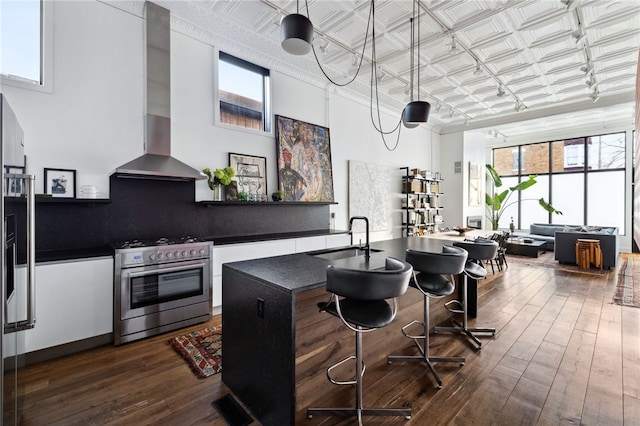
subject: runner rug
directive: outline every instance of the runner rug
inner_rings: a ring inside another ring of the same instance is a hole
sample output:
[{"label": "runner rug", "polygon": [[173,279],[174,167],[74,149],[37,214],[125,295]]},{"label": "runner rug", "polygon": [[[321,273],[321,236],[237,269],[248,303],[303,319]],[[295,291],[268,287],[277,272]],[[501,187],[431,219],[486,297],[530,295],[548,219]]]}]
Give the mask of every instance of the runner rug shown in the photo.
[{"label": "runner rug", "polygon": [[625,306],[640,307],[640,254],[634,254],[622,253],[621,258],[621,262],[617,278],[617,282],[615,292],[613,298],[614,303]]},{"label": "runner rug", "polygon": [[200,378],[206,378],[222,371],[222,325],[215,327],[209,327],[169,339],[170,345],[184,358],[196,375]]}]

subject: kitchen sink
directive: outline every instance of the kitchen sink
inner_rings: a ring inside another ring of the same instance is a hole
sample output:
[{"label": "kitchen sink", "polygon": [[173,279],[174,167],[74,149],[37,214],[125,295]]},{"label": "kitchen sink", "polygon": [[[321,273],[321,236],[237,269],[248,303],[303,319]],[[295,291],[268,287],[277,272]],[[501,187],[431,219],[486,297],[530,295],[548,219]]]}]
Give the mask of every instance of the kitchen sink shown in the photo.
[{"label": "kitchen sink", "polygon": [[[331,249],[316,251],[308,254],[317,257],[329,260],[335,260],[342,259],[359,256],[364,256],[366,252],[365,248],[353,247],[342,247],[344,248]],[[371,254],[383,251],[381,250],[375,249],[370,249]]]}]

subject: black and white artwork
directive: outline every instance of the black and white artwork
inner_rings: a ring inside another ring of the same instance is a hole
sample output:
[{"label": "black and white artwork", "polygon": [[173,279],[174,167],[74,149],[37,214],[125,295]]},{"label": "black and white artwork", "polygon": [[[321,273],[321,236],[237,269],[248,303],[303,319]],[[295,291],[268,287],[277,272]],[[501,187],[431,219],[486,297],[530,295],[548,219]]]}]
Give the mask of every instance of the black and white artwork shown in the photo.
[{"label": "black and white artwork", "polygon": [[53,197],[64,198],[76,198],[76,170],[66,169],[60,169],[44,168],[44,193],[49,194]]}]

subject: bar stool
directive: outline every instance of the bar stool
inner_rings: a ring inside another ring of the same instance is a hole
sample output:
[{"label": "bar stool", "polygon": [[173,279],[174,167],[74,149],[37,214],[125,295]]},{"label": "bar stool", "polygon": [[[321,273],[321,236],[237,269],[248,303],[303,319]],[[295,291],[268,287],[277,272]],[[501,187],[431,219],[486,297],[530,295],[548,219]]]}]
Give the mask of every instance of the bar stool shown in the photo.
[{"label": "bar stool", "polygon": [[[425,362],[437,382],[437,388],[442,388],[442,380],[432,364],[436,362],[457,362],[464,366],[465,357],[438,357],[429,355],[429,298],[441,298],[452,294],[454,290],[454,275],[462,272],[468,255],[464,249],[448,246],[444,246],[441,253],[433,253],[410,250],[406,250],[406,259],[414,268],[414,275],[410,285],[420,291],[423,295],[423,321],[415,320],[405,325],[402,329],[404,335],[413,340],[421,355],[415,356],[402,356],[394,355],[386,357],[388,362]],[[407,329],[415,324],[422,324],[422,335],[411,335]],[[445,275],[449,276],[448,280]]]},{"label": "bar stool", "polygon": [[[406,293],[413,269],[408,263],[390,257],[386,259],[384,270],[356,270],[336,267],[332,265],[328,266],[326,289],[332,294],[329,302],[318,304],[319,309],[339,318],[349,329],[355,332],[355,354],[338,362],[327,369],[327,378],[335,385],[355,385],[356,396],[355,407],[333,408],[307,408],[307,417],[311,419],[315,415],[357,415],[358,424],[362,424],[362,415],[383,416],[403,416],[408,420],[411,416],[411,408],[362,408],[362,382],[365,366],[362,356],[362,334],[385,326],[392,322],[397,312],[397,297]],[[355,359],[355,379],[346,381],[341,381],[334,378],[331,373],[336,367]],[[393,307],[385,300],[393,298]]]},{"label": "bar stool", "polygon": [[[461,294],[461,301],[457,300],[453,300],[445,304],[446,307],[451,313],[462,314],[463,318],[462,323],[458,322],[453,318],[450,320],[457,326],[449,327],[434,327],[434,333],[443,332],[451,332],[464,334],[476,344],[479,350],[482,346],[482,342],[472,333],[479,333],[495,335],[496,331],[495,328],[482,328],[468,327],[468,315],[467,311],[468,295],[468,277],[475,280],[486,278],[487,272],[483,266],[483,262],[496,256],[498,245],[496,242],[487,240],[472,242],[454,242],[454,246],[462,248],[468,252],[468,260],[464,267],[463,282],[463,286]],[[451,308],[452,305],[457,305],[459,308]]]}]

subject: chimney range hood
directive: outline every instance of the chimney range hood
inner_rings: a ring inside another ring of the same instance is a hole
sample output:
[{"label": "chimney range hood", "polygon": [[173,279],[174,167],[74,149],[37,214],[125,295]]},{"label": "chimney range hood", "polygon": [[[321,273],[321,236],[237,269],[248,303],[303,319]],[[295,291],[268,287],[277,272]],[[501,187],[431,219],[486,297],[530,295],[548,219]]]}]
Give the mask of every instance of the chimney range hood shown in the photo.
[{"label": "chimney range hood", "polygon": [[177,180],[203,179],[207,178],[202,172],[182,162],[171,156],[170,84],[170,11],[150,2],[146,2],[146,95],[145,136],[145,154],[117,168],[113,173],[119,177],[156,179]]}]

